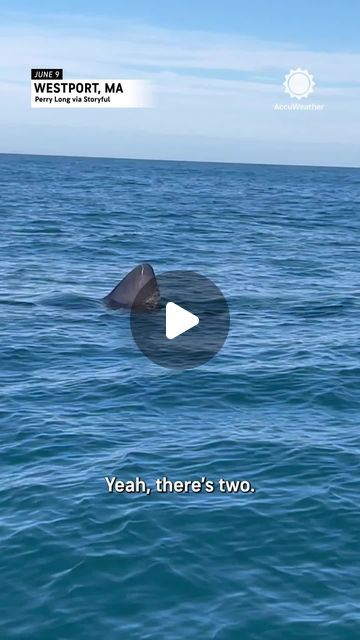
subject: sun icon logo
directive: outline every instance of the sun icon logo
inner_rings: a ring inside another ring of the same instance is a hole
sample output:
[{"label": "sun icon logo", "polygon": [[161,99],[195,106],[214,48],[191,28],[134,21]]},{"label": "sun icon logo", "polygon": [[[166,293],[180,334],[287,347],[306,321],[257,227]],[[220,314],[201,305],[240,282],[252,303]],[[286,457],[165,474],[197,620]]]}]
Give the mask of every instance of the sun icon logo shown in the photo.
[{"label": "sun icon logo", "polygon": [[309,94],[313,92],[315,84],[313,77],[308,71],[300,68],[295,69],[291,69],[287,75],[285,75],[285,80],[283,84],[285,88],[285,93],[287,93],[293,98],[297,98],[299,101],[303,98],[307,98]]}]

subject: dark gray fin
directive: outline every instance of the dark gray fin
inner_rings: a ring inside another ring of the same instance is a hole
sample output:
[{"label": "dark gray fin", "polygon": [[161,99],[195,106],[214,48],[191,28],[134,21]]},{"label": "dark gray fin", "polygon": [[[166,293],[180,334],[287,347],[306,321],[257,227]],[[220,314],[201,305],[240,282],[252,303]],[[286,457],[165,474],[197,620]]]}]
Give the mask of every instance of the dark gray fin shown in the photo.
[{"label": "dark gray fin", "polygon": [[141,309],[149,309],[158,307],[160,299],[160,294],[154,271],[150,264],[143,264],[136,267],[121,280],[117,286],[103,299],[104,303],[111,309],[130,308],[135,307]]}]

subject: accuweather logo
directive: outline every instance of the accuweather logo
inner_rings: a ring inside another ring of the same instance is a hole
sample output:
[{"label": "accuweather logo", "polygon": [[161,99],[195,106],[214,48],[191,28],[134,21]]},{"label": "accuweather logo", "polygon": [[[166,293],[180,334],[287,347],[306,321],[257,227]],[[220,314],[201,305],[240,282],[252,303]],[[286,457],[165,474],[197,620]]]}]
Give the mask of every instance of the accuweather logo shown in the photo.
[{"label": "accuweather logo", "polygon": [[283,84],[284,90],[291,98],[296,100],[296,102],[284,103],[276,103],[274,106],[274,110],[287,111],[320,111],[324,109],[324,105],[316,103],[299,103],[303,99],[307,99],[314,91],[315,84],[314,77],[308,70],[299,67],[295,69],[291,69],[285,76]]},{"label": "accuweather logo", "polygon": [[287,93],[293,98],[300,100],[304,98],[308,98],[309,94],[313,92],[315,84],[313,77],[308,71],[300,68],[294,69],[296,70],[291,69],[289,73],[285,76],[285,80],[283,84],[285,88],[285,93]]}]

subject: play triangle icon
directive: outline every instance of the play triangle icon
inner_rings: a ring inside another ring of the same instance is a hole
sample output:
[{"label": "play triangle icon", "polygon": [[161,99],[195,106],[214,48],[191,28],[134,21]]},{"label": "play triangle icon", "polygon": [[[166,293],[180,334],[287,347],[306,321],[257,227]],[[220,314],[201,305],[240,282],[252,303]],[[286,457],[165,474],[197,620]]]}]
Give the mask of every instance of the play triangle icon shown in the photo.
[{"label": "play triangle icon", "polygon": [[171,340],[184,333],[199,324],[199,317],[186,310],[180,306],[172,302],[168,302],[166,305],[166,338]]}]

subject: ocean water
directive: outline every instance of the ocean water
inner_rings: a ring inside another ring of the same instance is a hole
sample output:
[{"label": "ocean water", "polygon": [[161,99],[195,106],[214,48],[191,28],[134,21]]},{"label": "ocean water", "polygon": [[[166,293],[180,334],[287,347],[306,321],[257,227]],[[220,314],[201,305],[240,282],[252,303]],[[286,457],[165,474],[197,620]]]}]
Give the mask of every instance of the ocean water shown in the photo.
[{"label": "ocean water", "polygon": [[[0,470],[0,639],[48,640],[305,640],[350,640],[360,638],[359,311],[360,170],[1,155],[0,162],[1,465]],[[156,366],[138,351],[131,337],[128,314],[106,311],[100,300],[136,263],[150,261],[157,272],[189,268],[210,277],[226,295],[231,313],[231,330],[224,348],[214,359],[196,370],[175,372]],[[156,479],[165,475],[172,480],[250,480],[257,493],[108,493],[105,475],[128,481],[140,475],[153,488]]]}]

